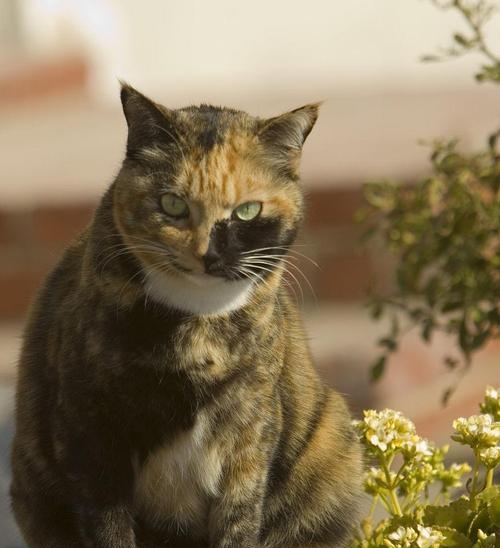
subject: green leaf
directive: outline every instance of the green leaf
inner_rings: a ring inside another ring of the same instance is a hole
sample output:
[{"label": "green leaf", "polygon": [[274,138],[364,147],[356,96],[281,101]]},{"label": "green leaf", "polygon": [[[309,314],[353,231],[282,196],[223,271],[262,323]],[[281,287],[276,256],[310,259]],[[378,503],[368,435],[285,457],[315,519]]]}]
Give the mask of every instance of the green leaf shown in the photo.
[{"label": "green leaf", "polygon": [[441,397],[441,402],[443,406],[446,406],[454,392],[455,392],[456,388],[457,387],[453,386],[446,389],[445,389]]},{"label": "green leaf", "polygon": [[426,55],[422,55],[419,59],[423,62],[438,62],[442,60],[442,58],[436,55],[432,54],[428,54]]},{"label": "green leaf", "polygon": [[456,368],[459,363],[459,360],[450,356],[446,356],[448,357],[445,357],[444,361],[447,367],[452,370]]},{"label": "green leaf", "polygon": [[471,341],[469,345],[470,349],[475,350],[479,348],[484,345],[490,335],[490,331],[489,330],[485,330],[485,331],[473,336]]},{"label": "green leaf", "polygon": [[465,36],[460,33],[456,33],[452,36],[455,41],[455,42],[462,46],[466,48],[471,46],[471,40],[467,39]]},{"label": "green leaf", "polygon": [[452,300],[454,301],[449,301],[444,303],[440,310],[444,313],[446,313],[451,312],[462,308],[464,305],[463,301]]},{"label": "green leaf", "polygon": [[443,533],[445,538],[439,546],[450,548],[471,548],[473,545],[472,541],[466,536],[462,533],[454,529],[446,527],[437,526],[436,529]]},{"label": "green leaf", "polygon": [[384,373],[387,357],[384,355],[378,359],[372,367],[370,373],[371,380],[374,382],[379,380],[383,374]]},{"label": "green leaf", "polygon": [[477,536],[478,529],[480,529],[486,533],[490,528],[491,524],[489,516],[487,507],[484,507],[475,515],[469,527],[469,537],[473,538]]},{"label": "green leaf", "polygon": [[473,515],[471,503],[468,499],[461,498],[445,506],[428,506],[425,508],[423,521],[426,526],[438,526],[451,528],[466,534]]},{"label": "green leaf", "polygon": [[490,502],[500,497],[500,485],[496,484],[482,490],[477,496],[476,498],[481,501]]},{"label": "green leaf", "polygon": [[489,517],[493,525],[500,528],[500,496],[495,497],[487,506],[488,512]]},{"label": "green leaf", "polygon": [[371,303],[370,308],[370,313],[373,319],[379,319],[383,313],[384,309],[383,303],[381,301],[377,300]]},{"label": "green leaf", "polygon": [[468,353],[470,349],[469,342],[469,334],[467,330],[467,327],[465,319],[461,321],[459,329],[459,343],[460,347],[464,353]]},{"label": "green leaf", "polygon": [[421,334],[424,341],[429,342],[434,328],[434,321],[431,319],[429,319],[424,321],[422,332]]},{"label": "green leaf", "polygon": [[385,347],[388,351],[392,352],[396,350],[397,348],[397,344],[396,340],[392,337],[384,337],[378,340],[378,342],[379,346]]}]

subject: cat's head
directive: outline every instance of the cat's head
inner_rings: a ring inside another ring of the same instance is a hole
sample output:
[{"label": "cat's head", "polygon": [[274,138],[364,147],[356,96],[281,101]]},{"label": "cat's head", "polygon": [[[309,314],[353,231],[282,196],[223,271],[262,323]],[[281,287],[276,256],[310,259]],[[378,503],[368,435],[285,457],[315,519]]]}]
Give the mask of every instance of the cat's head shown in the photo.
[{"label": "cat's head", "polygon": [[114,188],[114,220],[126,244],[143,266],[146,290],[153,298],[192,313],[215,314],[233,310],[245,304],[257,284],[265,284],[279,272],[281,261],[295,237],[303,213],[303,196],[298,174],[302,145],[317,119],[318,104],[309,105],[270,119],[260,119],[239,111],[205,105],[171,110],[155,103],[124,83],[121,97],[128,128],[127,154]]}]

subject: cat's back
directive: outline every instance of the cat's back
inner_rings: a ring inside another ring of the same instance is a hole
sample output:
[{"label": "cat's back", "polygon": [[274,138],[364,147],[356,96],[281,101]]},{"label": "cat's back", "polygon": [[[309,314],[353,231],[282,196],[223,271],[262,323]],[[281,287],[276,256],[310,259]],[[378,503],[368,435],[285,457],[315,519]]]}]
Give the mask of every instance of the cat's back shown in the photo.
[{"label": "cat's back", "polygon": [[65,300],[69,296],[74,294],[78,287],[82,272],[82,267],[86,248],[88,240],[88,229],[83,232],[67,247],[54,267],[47,275],[36,295],[28,314],[27,331],[32,326],[34,317],[50,317],[53,311],[50,307]]},{"label": "cat's back", "polygon": [[19,364],[20,372],[31,363],[34,358],[38,364],[48,353],[48,342],[55,327],[58,323],[71,321],[71,308],[76,306],[75,301],[78,295],[79,283],[82,273],[82,265],[88,236],[86,230],[66,249],[58,263],[47,276],[30,308],[23,337],[23,344]]}]

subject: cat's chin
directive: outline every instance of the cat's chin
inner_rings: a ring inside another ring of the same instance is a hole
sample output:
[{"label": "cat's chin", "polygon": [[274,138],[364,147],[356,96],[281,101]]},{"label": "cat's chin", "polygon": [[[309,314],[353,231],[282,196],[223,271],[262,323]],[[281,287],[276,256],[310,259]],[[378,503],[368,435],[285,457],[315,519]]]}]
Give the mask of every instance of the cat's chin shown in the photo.
[{"label": "cat's chin", "polygon": [[222,314],[236,310],[244,306],[247,302],[252,290],[253,282],[247,279],[235,280],[227,280],[223,278],[202,274],[196,274],[170,275],[150,269],[145,271],[144,286],[148,297],[159,303],[187,312],[199,315],[213,315]]}]

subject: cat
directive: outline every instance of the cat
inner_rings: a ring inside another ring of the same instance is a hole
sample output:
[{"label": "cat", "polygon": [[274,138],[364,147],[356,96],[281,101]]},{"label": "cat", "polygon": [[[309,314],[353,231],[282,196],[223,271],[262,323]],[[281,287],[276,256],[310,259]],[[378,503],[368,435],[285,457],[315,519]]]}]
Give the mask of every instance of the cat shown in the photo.
[{"label": "cat", "polygon": [[239,111],[205,105],[168,110],[123,82],[120,96],[129,131],[122,169],[102,199],[90,224],[69,248],[45,282],[30,312],[20,358],[16,400],[16,429],[12,452],[11,506],[29,548],[134,548],[139,547],[284,548],[345,546],[356,518],[362,473],[361,451],[344,398],[321,382],[314,368],[298,309],[287,290],[283,276],[304,211],[304,197],[298,174],[302,146],[318,116],[317,103],[266,120]]}]

